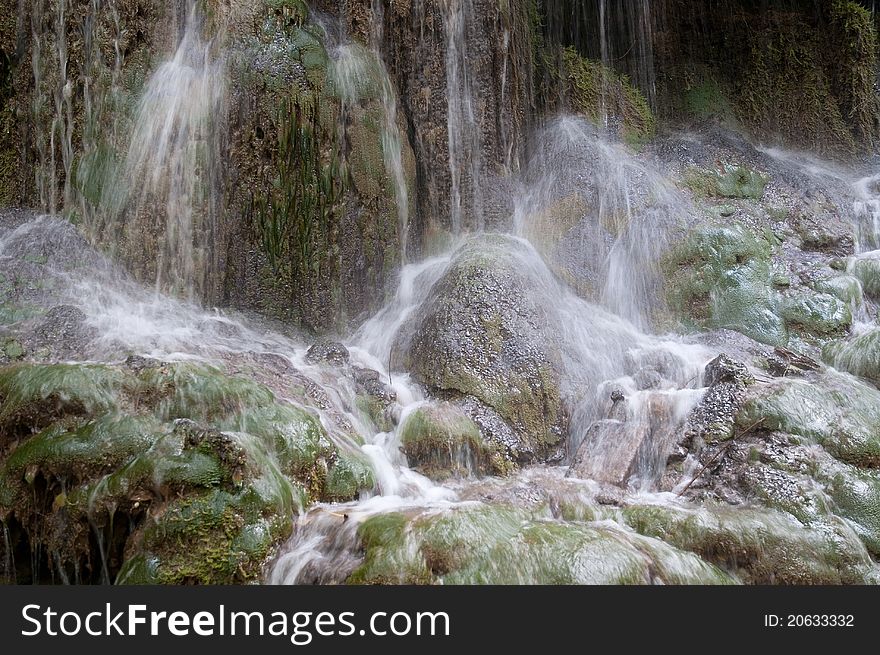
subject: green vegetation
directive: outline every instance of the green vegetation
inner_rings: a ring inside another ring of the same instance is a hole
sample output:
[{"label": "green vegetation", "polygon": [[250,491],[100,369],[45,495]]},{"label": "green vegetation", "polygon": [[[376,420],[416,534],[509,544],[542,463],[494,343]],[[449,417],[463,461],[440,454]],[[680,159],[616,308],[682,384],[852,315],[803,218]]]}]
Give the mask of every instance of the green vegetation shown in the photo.
[{"label": "green vegetation", "polygon": [[176,583],[242,583],[256,578],[269,551],[289,533],[294,513],[314,501],[348,501],[374,486],[372,470],[360,455],[341,451],[328,439],[317,419],[300,407],[277,401],[269,388],[205,364],[179,363],[144,367],[137,371],[117,366],[74,364],[35,365],[21,364],[0,369],[0,430],[4,436],[0,446],[10,449],[0,468],[0,517],[18,522],[28,534],[32,549],[58,553],[55,565],[65,569],[84,567],[97,575],[87,535],[92,528],[104,535],[116,559],[120,581]]}]

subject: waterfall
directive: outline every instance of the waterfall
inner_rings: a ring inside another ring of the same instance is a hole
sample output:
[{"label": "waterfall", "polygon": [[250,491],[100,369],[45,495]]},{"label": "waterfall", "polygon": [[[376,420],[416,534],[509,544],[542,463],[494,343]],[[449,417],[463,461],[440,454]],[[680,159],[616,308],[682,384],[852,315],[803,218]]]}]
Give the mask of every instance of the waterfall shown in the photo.
[{"label": "waterfall", "polygon": [[383,10],[380,2],[374,0],[372,8],[373,14],[368,50],[347,40],[332,49],[332,76],[336,91],[342,99],[343,117],[360,98],[362,93],[370,93],[372,84],[378,85],[378,96],[382,105],[383,122],[381,132],[381,142],[385,171],[393,188],[397,214],[401,261],[406,262],[410,222],[410,194],[407,183],[403,157],[403,147],[406,137],[401,131],[398,110],[398,97],[381,54],[381,45],[383,41],[382,16]]},{"label": "waterfall", "polygon": [[[475,97],[468,53],[468,35],[475,19],[473,0],[442,0],[441,6],[446,37],[447,119],[449,166],[451,179],[450,198],[450,223],[454,234],[459,234],[465,227],[464,220],[469,219],[479,231],[484,225],[483,213],[481,135],[476,113]],[[472,212],[472,216],[467,216],[466,211]]]},{"label": "waterfall", "polygon": [[212,249],[216,238],[217,169],[220,164],[220,141],[224,119],[226,85],[224,60],[214,52],[214,44],[202,38],[202,24],[194,2],[190,4],[183,34],[172,58],[160,66],[151,76],[139,103],[123,169],[123,187],[118,194],[112,189],[107,204],[116,225],[131,245],[149,240],[151,234],[157,233],[156,288],[193,300],[203,297],[215,266]]},{"label": "waterfall", "polygon": [[405,138],[400,129],[398,114],[398,97],[381,54],[381,48],[384,38],[384,10],[381,0],[372,0],[372,28],[370,36],[370,47],[378,62],[381,90],[381,98],[385,119],[382,134],[383,154],[386,168],[393,181],[398,214],[401,261],[406,264],[409,236],[409,212],[410,198],[404,170],[402,148]]}]

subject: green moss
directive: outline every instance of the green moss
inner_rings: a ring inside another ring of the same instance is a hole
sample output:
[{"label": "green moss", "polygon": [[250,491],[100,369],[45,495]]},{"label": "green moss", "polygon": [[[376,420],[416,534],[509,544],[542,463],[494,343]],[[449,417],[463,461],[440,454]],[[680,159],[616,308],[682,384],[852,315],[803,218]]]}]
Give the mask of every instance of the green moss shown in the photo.
[{"label": "green moss", "polygon": [[372,516],[359,526],[358,531],[365,553],[364,561],[352,574],[348,579],[348,584],[428,584],[433,581],[423,557],[417,550],[412,548],[407,516],[401,513],[389,513]]},{"label": "green moss", "polygon": [[[359,582],[403,582],[415,580],[453,584],[640,584],[656,581],[677,584],[730,582],[730,577],[706,562],[651,539],[640,538],[604,524],[568,523],[537,520],[524,510],[501,506],[471,505],[409,518],[403,514],[376,516],[362,525],[360,533],[366,553],[365,563],[352,578]],[[407,575],[394,574],[406,570]]]},{"label": "green moss", "polygon": [[3,469],[8,473],[22,474],[35,468],[50,471],[52,475],[85,479],[122,465],[151,445],[160,431],[160,425],[150,418],[138,418],[107,414],[81,424],[67,428],[62,424],[55,424],[26,441],[7,458]]},{"label": "green moss", "polygon": [[843,461],[856,465],[874,467],[880,466],[880,392],[847,376],[829,371],[819,378],[808,381],[784,379],[754,388],[735,419],[740,427],[750,426],[760,420],[762,428],[792,434],[822,445],[834,456]]},{"label": "green moss", "polygon": [[621,120],[623,139],[631,145],[638,146],[650,139],[656,131],[656,120],[644,95],[630,83],[628,79],[599,62],[583,58],[574,48],[568,47],[561,50],[558,68],[546,54],[543,59],[543,67],[551,74],[551,89],[545,90],[546,100],[552,106],[556,101],[553,96],[559,93],[552,87],[561,86],[563,97],[571,109],[584,115],[594,122],[601,123],[604,119],[602,111]]},{"label": "green moss", "polygon": [[443,479],[448,477],[501,472],[494,470],[494,465],[502,459],[494,445],[485,443],[476,424],[460,410],[447,403],[421,406],[408,415],[400,429],[402,447],[410,464],[429,477]]},{"label": "green moss", "polygon": [[[0,418],[15,441],[0,470],[0,515],[13,514],[27,528],[35,548],[48,548],[71,566],[82,566],[79,558],[88,557],[89,526],[112,526],[116,514],[129,517],[130,534],[120,581],[225,583],[256,580],[270,548],[290,532],[292,517],[312,500],[349,501],[374,485],[371,467],[356,453],[341,453],[327,437],[316,418],[300,407],[278,403],[269,389],[245,378],[228,375],[215,367],[190,362],[150,366],[136,372],[123,367],[91,365],[17,365],[0,369]],[[34,493],[43,484],[47,491]]]},{"label": "green moss", "polygon": [[160,415],[166,420],[186,418],[198,421],[214,421],[249,410],[266,407],[274,403],[274,396],[267,388],[249,379],[243,377],[226,375],[221,369],[203,364],[187,363],[178,363],[144,369],[137,382],[130,390],[136,400],[154,403]]},{"label": "green moss", "polygon": [[375,477],[371,465],[362,456],[348,453],[341,453],[328,472],[325,488],[322,495],[322,500],[333,502],[339,501],[343,502],[357,498],[362,491],[372,490],[376,484]]},{"label": "green moss", "polygon": [[864,256],[859,257],[851,261],[849,268],[849,272],[861,283],[864,294],[872,298],[880,299],[880,258],[872,256],[870,253]]},{"label": "green moss", "polygon": [[[144,528],[142,537],[143,559],[130,566],[127,577],[152,579],[161,584],[221,584],[249,582],[258,578],[263,561],[280,533],[287,527],[263,517],[264,508],[261,499],[253,493],[235,495],[219,490],[172,502]],[[150,566],[143,565],[144,559]]]},{"label": "green moss", "polygon": [[119,399],[119,391],[125,375],[113,368],[99,365],[66,364],[34,365],[21,364],[0,369],[0,398],[4,399],[0,413],[0,424],[8,429],[23,425],[38,426],[46,425],[56,418],[69,414],[77,415],[98,414],[110,411]]},{"label": "green moss", "polygon": [[790,330],[803,331],[818,335],[833,335],[845,332],[852,322],[852,316],[848,305],[832,295],[823,293],[815,294],[800,293],[788,296],[782,300],[779,313]]},{"label": "green moss", "polygon": [[0,343],[0,348],[7,358],[11,360],[15,360],[21,358],[24,354],[24,348],[18,340],[13,338],[4,338]]},{"label": "green moss", "polygon": [[823,349],[823,359],[838,369],[870,380],[876,384],[880,381],[880,330],[873,329],[845,340],[830,342]]},{"label": "green moss", "polygon": [[664,266],[668,279],[666,291],[668,305],[687,326],[733,329],[761,342],[773,345],[785,345],[789,338],[783,319],[778,316],[776,298],[771,289],[770,244],[745,227],[735,225],[730,227],[703,226],[689,234],[665,259]]},{"label": "green moss", "polygon": [[812,283],[812,288],[821,293],[826,293],[832,295],[850,307],[858,307],[862,305],[864,301],[861,283],[855,277],[848,275],[837,275],[833,277],[821,277]]},{"label": "green moss", "polygon": [[721,164],[719,170],[710,170],[695,168],[688,169],[684,175],[683,184],[697,195],[703,197],[712,197],[761,200],[769,178],[765,175],[740,165]]},{"label": "green moss", "polygon": [[872,564],[862,545],[846,526],[833,520],[813,529],[805,527],[793,517],[779,512],[741,508],[708,507],[697,510],[669,507],[636,505],[621,510],[622,518],[639,533],[654,537],[682,549],[694,552],[705,559],[733,572],[745,582],[761,584],[821,584],[864,583],[869,577]]},{"label": "green moss", "polygon": [[832,476],[828,483],[829,493],[835,506],[835,513],[852,521],[853,527],[862,539],[869,551],[875,556],[880,555],[880,475],[875,471],[867,471],[852,467],[847,467]]},{"label": "green moss", "polygon": [[[753,25],[746,38],[748,55],[736,77],[736,105],[738,118],[760,136],[775,138],[785,143],[809,145],[823,149],[851,152],[857,149],[857,143],[847,124],[848,117],[835,96],[835,74],[828,69],[839,65],[826,56],[829,51],[837,52],[841,45],[834,38],[834,44],[828,43],[830,34],[810,24],[805,17],[795,12],[786,13],[772,12],[762,21]],[[841,57],[830,58],[845,62],[844,66],[861,66],[865,63]]]},{"label": "green moss", "polygon": [[728,94],[716,80],[708,78],[686,90],[684,96],[684,108],[687,113],[698,118],[716,118],[726,122],[732,122],[735,117],[735,110],[728,98]]}]

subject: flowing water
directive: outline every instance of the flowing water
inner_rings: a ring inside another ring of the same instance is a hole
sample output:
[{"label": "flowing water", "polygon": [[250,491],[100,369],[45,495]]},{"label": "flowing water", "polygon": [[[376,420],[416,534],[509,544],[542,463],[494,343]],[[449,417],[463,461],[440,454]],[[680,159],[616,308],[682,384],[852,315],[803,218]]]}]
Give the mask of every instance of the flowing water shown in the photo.
[{"label": "flowing water", "polygon": [[[464,249],[480,243],[483,209],[481,147],[474,82],[468,72],[468,34],[475,18],[473,0],[444,0],[441,4],[445,31],[452,242],[443,254],[403,266],[392,298],[345,341],[353,364],[376,371],[394,392],[394,429],[378,431],[356,412],[353,385],[339,373],[306,361],[306,341],[234,314],[200,308],[200,272],[210,265],[219,141],[226,91],[225,59],[205,34],[193,4],[174,56],[152,74],[141,101],[123,170],[125,185],[107,200],[109,228],[121,239],[142,239],[142,217],[162,220],[155,289],[147,290],[77,240],[76,230],[67,222],[44,216],[21,225],[0,238],[0,262],[46,251],[80,253],[87,259],[45,269],[48,278],[64,281],[58,301],[79,307],[92,334],[84,351],[91,360],[114,362],[132,351],[163,360],[195,359],[219,363],[254,354],[280,357],[323,393],[330,403],[310,406],[339,448],[359,449],[375,470],[376,487],[355,502],[317,505],[297,515],[292,535],[266,573],[266,582],[277,584],[342,582],[361,562],[358,526],[375,514],[403,511],[409,516],[438,514],[481,505],[479,490],[496,485],[534,484],[565,487],[567,493],[591,497],[602,484],[616,485],[633,495],[652,494],[683,421],[703,395],[702,370],[716,352],[684,337],[651,333],[660,304],[660,256],[687,225],[693,207],[661,172],[581,119],[564,117],[549,122],[534,133],[530,159],[516,181],[512,215],[498,242],[542,310],[560,354],[560,393],[570,418],[564,460],[557,465],[525,468],[508,481],[463,479],[437,483],[411,469],[401,449],[400,429],[408,416],[430,400],[425,389],[402,371],[392,369],[394,350],[402,332],[424,310],[438,284]],[[332,77],[346,110],[353,110],[360,95],[376,80],[385,115],[382,137],[385,168],[396,193],[401,244],[406,244],[410,218],[396,92],[380,55],[381,32],[374,32],[369,49],[341,39],[332,50]],[[880,198],[877,176],[856,183],[860,249],[880,246]],[[648,2],[627,4],[630,35],[650,30]],[[600,55],[608,64],[621,55],[621,43],[603,35]],[[621,56],[650,62],[649,35]],[[243,440],[241,445],[283,481],[269,455]],[[601,34],[613,34],[611,5],[599,0]],[[353,427],[362,444],[333,428],[343,422]],[[612,523],[608,528],[633,543],[641,538]],[[55,96],[57,116],[64,116],[64,90]],[[70,139],[62,124],[53,125],[52,136]],[[582,468],[567,467],[577,455],[586,463]],[[654,88],[647,72],[638,84]],[[810,174],[838,175],[824,169]]]},{"label": "flowing water", "polygon": [[465,226],[466,218],[477,229],[482,229],[484,224],[482,182],[482,141],[476,113],[476,98],[473,86],[474,82],[469,71],[468,36],[475,19],[473,0],[443,0],[441,4],[446,40],[447,121],[449,164],[451,178],[450,199],[451,223],[453,234],[459,234]]},{"label": "flowing water", "polygon": [[226,93],[225,62],[211,41],[203,38],[203,26],[194,2],[190,2],[182,35],[173,57],[157,68],[148,81],[137,110],[119,187],[105,189],[102,223],[94,228],[99,232],[109,232],[114,240],[135,244],[157,239],[156,289],[192,300],[209,295],[205,286],[216,269],[213,248],[217,235],[218,171]]}]

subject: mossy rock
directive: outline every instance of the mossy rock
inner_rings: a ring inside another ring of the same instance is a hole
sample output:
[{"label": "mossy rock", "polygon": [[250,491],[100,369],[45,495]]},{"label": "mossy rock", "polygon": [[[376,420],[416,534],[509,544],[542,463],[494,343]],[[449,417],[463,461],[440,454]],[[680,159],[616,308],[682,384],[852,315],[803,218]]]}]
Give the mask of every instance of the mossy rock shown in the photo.
[{"label": "mossy rock", "polygon": [[0,426],[7,437],[21,430],[38,430],[65,416],[82,416],[103,414],[111,411],[121,399],[121,395],[126,375],[122,371],[108,366],[79,364],[61,364],[41,365],[17,364],[0,369],[0,399],[2,403],[0,410]]},{"label": "mossy rock", "polygon": [[[603,111],[607,112],[608,116],[621,121],[621,137],[632,146],[640,146],[654,136],[656,129],[656,120],[645,97],[628,79],[600,62],[584,58],[572,46],[562,49],[558,69],[552,57],[544,55],[543,66],[558,87],[551,86],[547,100],[551,106],[558,102],[560,94],[569,109],[585,116],[596,124],[604,121]],[[563,93],[557,93],[560,86]]]},{"label": "mossy rock", "polygon": [[516,441],[505,454],[520,462],[545,459],[557,453],[563,439],[567,418],[560,391],[561,351],[554,332],[548,327],[548,307],[539,289],[542,282],[529,274],[531,251],[508,236],[484,235],[469,241],[457,251],[443,278],[435,285],[420,314],[405,327],[401,339],[413,336],[407,343],[399,343],[401,365],[412,372],[415,379],[451,399],[473,396],[499,414],[514,430]]},{"label": "mossy rock", "polygon": [[714,118],[729,124],[736,121],[735,109],[729,98],[729,94],[715,79],[707,78],[692,86],[684,92],[684,110],[689,114],[697,118]]},{"label": "mossy rock", "polygon": [[880,474],[876,471],[870,471],[848,466],[830,476],[827,484],[828,492],[834,505],[834,513],[851,521],[855,531],[862,539],[870,553],[876,557],[880,555]]},{"label": "mossy rock", "polygon": [[634,505],[621,510],[622,519],[639,533],[657,538],[678,548],[696,553],[706,560],[734,573],[744,582],[756,584],[819,584],[864,583],[872,578],[873,564],[863,545],[849,527],[833,517],[821,525],[806,527],[789,514],[767,510],[714,506],[692,509],[652,505]]},{"label": "mossy rock", "polygon": [[869,254],[852,259],[849,266],[849,272],[861,283],[864,294],[869,297],[876,299],[880,299],[880,257]]},{"label": "mossy rock", "polygon": [[268,388],[244,377],[228,375],[218,367],[188,362],[162,363],[141,368],[91,364],[15,365],[0,369],[0,418],[11,447],[0,467],[0,515],[13,518],[27,532],[33,548],[57,553],[55,565],[72,570],[92,569],[96,565],[88,537],[90,529],[103,534],[121,567],[118,581],[226,583],[253,581],[260,575],[266,555],[290,530],[293,516],[315,500],[346,502],[375,487],[372,470],[363,455],[338,447],[327,436],[317,418],[303,408],[278,401]]},{"label": "mossy rock", "polygon": [[824,336],[844,333],[852,323],[852,316],[849,306],[835,296],[824,293],[809,293],[801,292],[785,296],[780,303],[779,313],[789,330]]},{"label": "mossy rock", "polygon": [[248,582],[258,578],[263,564],[275,543],[290,530],[290,519],[272,514],[272,508],[267,508],[260,497],[252,492],[232,494],[219,489],[207,493],[170,502],[157,516],[151,517],[134,538],[138,552],[130,558],[118,576],[118,583],[181,584],[223,584]]},{"label": "mossy rock", "polygon": [[769,178],[765,175],[741,165],[721,164],[718,170],[709,170],[692,168],[685,172],[683,181],[684,185],[700,197],[707,197],[760,200],[763,194]]},{"label": "mossy rock", "polygon": [[864,302],[863,292],[861,283],[856,277],[849,275],[837,275],[830,277],[823,277],[818,279],[812,283],[812,287],[815,291],[832,295],[850,307],[860,307]]},{"label": "mossy rock", "polygon": [[823,359],[836,368],[870,380],[876,384],[880,382],[880,330],[873,329],[847,339],[828,343],[823,349]]},{"label": "mossy rock", "polygon": [[665,257],[664,266],[667,276],[666,292],[668,305],[686,325],[690,323],[694,327],[733,329],[763,343],[774,345],[785,345],[788,341],[788,331],[782,318],[778,315],[777,298],[771,287],[770,243],[747,228],[739,225],[729,227],[705,226],[693,231]]},{"label": "mossy rock", "polygon": [[484,441],[476,424],[460,409],[449,403],[421,405],[406,417],[400,429],[402,447],[411,466],[432,479],[442,480],[446,478],[501,473],[495,468],[504,460],[496,445]]},{"label": "mossy rock", "polygon": [[736,417],[736,422],[741,428],[759,423],[762,429],[779,431],[800,437],[806,441],[824,446],[834,457],[857,466],[880,467],[880,391],[847,376],[830,370],[809,380],[778,379],[773,382],[752,387],[745,402]]},{"label": "mossy rock", "polygon": [[399,513],[372,517],[358,528],[365,551],[365,561],[348,580],[353,583],[386,583],[441,582],[445,584],[643,584],[654,582],[673,584],[728,584],[733,580],[717,567],[653,539],[645,539],[605,524],[569,523],[536,519],[524,510],[506,506],[487,506],[478,504],[414,516]]}]

